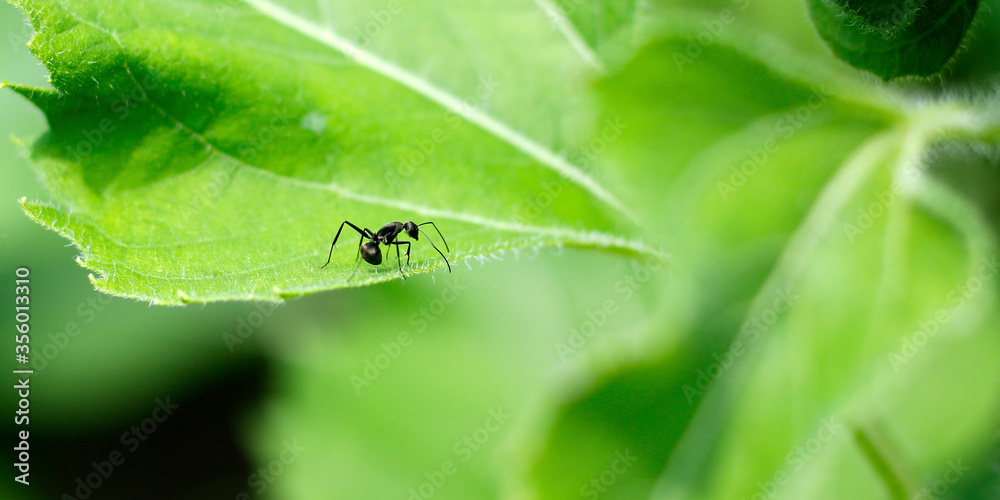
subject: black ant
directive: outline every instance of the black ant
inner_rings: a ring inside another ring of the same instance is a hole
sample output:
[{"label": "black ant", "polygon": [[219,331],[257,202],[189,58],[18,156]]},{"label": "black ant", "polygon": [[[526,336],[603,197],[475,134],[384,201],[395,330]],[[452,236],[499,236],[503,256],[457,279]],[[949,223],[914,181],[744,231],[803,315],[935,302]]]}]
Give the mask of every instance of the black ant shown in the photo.
[{"label": "black ant", "polygon": [[[382,261],[382,255],[379,244],[396,246],[400,274],[406,279],[406,276],[402,269],[399,246],[406,245],[407,267],[410,263],[410,241],[397,241],[397,236],[403,232],[414,240],[419,240],[419,233],[427,234],[419,228],[425,225],[432,225],[444,242],[446,249],[450,252],[447,242],[434,222],[426,222],[419,224],[409,221],[403,223],[396,221],[386,224],[375,233],[367,228],[363,230],[354,224],[345,220],[341,225],[332,243],[328,260],[321,268],[325,268],[330,262],[332,258],[332,252],[344,226],[347,225],[357,231],[361,236],[358,253],[366,262],[372,265],[379,265]],[[445,261],[449,272],[451,272],[450,264],[445,256],[434,244],[428,235],[427,240],[431,245],[442,257]],[[367,237],[368,241],[364,241]]]}]

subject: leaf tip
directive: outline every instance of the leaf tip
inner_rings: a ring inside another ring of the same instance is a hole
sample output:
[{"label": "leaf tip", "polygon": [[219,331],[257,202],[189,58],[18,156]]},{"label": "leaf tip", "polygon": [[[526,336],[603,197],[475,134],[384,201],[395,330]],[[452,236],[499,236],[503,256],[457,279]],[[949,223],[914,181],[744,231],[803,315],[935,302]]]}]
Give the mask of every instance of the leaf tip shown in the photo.
[{"label": "leaf tip", "polygon": [[58,92],[54,90],[7,82],[0,82],[0,88],[9,88],[23,97],[43,111],[47,112],[52,109],[54,104],[59,103],[62,96]]},{"label": "leaf tip", "polygon": [[21,197],[18,201],[22,209],[26,214],[27,216],[36,222],[44,225],[44,221],[41,218],[41,208],[39,204],[35,202],[29,202],[27,197]]},{"label": "leaf tip", "polygon": [[[88,273],[88,279],[95,288],[97,290],[106,293],[108,293],[106,290],[107,277],[99,277],[92,273]],[[84,265],[80,258],[77,256],[76,262],[82,266]]]},{"label": "leaf tip", "polygon": [[188,294],[184,291],[180,289],[176,289],[173,294],[179,299],[181,303],[185,305],[196,301]]},{"label": "leaf tip", "polygon": [[302,292],[285,291],[276,286],[271,289],[280,300],[264,300],[272,303],[280,304],[288,301],[289,300],[304,296],[305,294]]},{"label": "leaf tip", "polygon": [[13,143],[17,152],[24,158],[30,158],[30,153],[26,141],[13,134],[9,136],[12,143]]}]

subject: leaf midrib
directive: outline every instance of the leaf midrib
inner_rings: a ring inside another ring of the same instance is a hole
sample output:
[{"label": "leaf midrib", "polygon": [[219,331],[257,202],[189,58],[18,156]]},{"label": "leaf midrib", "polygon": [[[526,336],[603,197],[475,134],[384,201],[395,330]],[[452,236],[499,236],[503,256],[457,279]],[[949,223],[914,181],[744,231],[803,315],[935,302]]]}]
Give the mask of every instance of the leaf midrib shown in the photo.
[{"label": "leaf midrib", "polygon": [[477,126],[582,187],[592,195],[633,221],[637,220],[636,216],[616,197],[579,168],[562,157],[494,117],[476,108],[466,107],[460,98],[397,65],[357,46],[328,29],[321,27],[282,7],[267,0],[240,0],[267,18],[345,55],[361,65],[414,91]]},{"label": "leaf midrib", "polygon": [[[200,134],[169,113],[151,97],[148,101],[162,117],[183,130],[196,140],[218,154],[230,159],[241,167],[282,182],[291,183],[312,189],[321,190],[334,193],[347,198],[380,206],[404,209],[430,217],[436,217],[482,225],[511,232],[543,234],[557,238],[562,237],[584,246],[617,248],[640,255],[661,256],[661,252],[641,242],[627,239],[596,231],[585,233],[566,228],[522,225],[499,221],[479,216],[463,214],[440,209],[435,209],[396,200],[391,200],[356,193],[332,182],[326,185],[278,175],[246,163],[213,144]],[[123,52],[128,52],[117,33],[83,17],[58,0],[53,1],[76,20],[109,36]],[[129,77],[135,85],[140,86],[126,60],[122,65]]]},{"label": "leaf midrib", "polygon": [[578,53],[583,61],[598,72],[603,74],[605,70],[604,66],[594,51],[593,47],[589,46],[582,36],[573,24],[569,21],[568,16],[561,7],[552,0],[534,0],[535,4],[550,17],[550,20],[563,35],[572,48]]}]

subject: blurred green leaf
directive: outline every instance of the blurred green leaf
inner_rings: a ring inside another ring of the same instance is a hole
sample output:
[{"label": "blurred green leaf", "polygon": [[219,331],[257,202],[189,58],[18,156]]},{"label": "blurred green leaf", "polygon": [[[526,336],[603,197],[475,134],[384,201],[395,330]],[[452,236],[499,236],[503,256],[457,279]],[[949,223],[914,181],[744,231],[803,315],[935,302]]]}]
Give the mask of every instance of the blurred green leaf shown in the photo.
[{"label": "blurred green leaf", "polygon": [[[953,137],[994,137],[997,122],[971,103],[947,100],[929,108],[840,77],[837,70],[810,62],[776,42],[729,33],[692,55],[689,42],[703,28],[696,23],[650,44],[620,71],[599,84],[606,112],[636,126],[609,148],[619,189],[641,206],[640,219],[671,243],[679,271],[667,294],[661,326],[651,328],[646,354],[620,358],[613,370],[600,370],[586,389],[557,399],[550,425],[538,450],[530,446],[522,484],[528,498],[570,498],[587,494],[610,498],[721,498],[887,498],[890,484],[900,484],[911,496],[943,474],[951,461],[978,457],[1000,401],[995,363],[1000,343],[989,330],[997,321],[996,283],[983,276],[997,273],[995,242],[980,213],[927,173],[936,142]],[[615,451],[631,449],[641,464],[624,471],[612,469]],[[921,406],[946,401],[932,411]],[[866,456],[862,443],[874,443]]]},{"label": "blurred green leaf", "polygon": [[809,0],[810,14],[817,31],[839,57],[855,67],[873,72],[885,80],[904,75],[928,76],[940,72],[956,52],[972,22],[979,4],[978,0],[934,0],[926,1],[898,0],[889,2],[870,0]]},{"label": "blurred green leaf", "polygon": [[[518,32],[507,31],[482,9],[461,9],[445,3],[394,3],[374,12],[363,2],[280,4],[259,0],[239,4],[147,2],[112,8],[97,0],[68,2],[16,1],[39,31],[30,47],[49,68],[55,91],[11,85],[45,112],[51,130],[32,146],[32,162],[57,203],[24,202],[29,216],[69,238],[82,250],[81,264],[95,271],[94,282],[101,291],[163,304],[225,300],[273,300],[323,290],[395,279],[400,273],[364,267],[354,279],[357,234],[348,229],[329,268],[319,269],[336,231],[344,219],[374,229],[393,220],[436,220],[451,247],[453,264],[510,249],[547,245],[571,245],[636,255],[656,253],[633,240],[626,209],[614,195],[558,152],[578,149],[587,137],[586,78],[594,71],[580,51],[531,1],[508,5],[494,13],[518,20]],[[414,273],[445,267],[436,253],[422,242],[413,246]],[[442,23],[442,29],[421,29],[415,38],[409,28]],[[337,20],[337,31],[315,19]]]},{"label": "blurred green leaf", "polygon": [[714,469],[700,491],[689,492],[690,498],[731,498],[765,492],[777,498],[848,498],[879,490],[888,499],[890,482],[858,445],[854,434],[870,435],[909,497],[939,478],[950,461],[975,458],[992,425],[1000,394],[994,381],[999,373],[994,362],[1000,349],[993,327],[997,322],[996,282],[998,255],[976,215],[965,203],[932,184],[899,189],[891,174],[901,162],[889,136],[878,136],[847,170],[855,170],[856,192],[841,200],[825,230],[815,226],[799,234],[758,296],[736,343],[761,337],[742,367],[723,374],[734,379],[728,393],[733,402]]},{"label": "blurred green leaf", "polygon": [[567,499],[579,497],[617,499],[645,498],[651,490],[698,407],[699,397],[693,397],[683,388],[694,386],[704,374],[704,366],[714,361],[712,354],[725,349],[724,337],[713,339],[672,345],[670,349],[656,349],[605,372],[599,372],[583,391],[566,391],[557,401],[556,411],[532,435],[519,456],[524,482],[518,489],[527,492],[525,498]]},{"label": "blurred green leaf", "polygon": [[618,117],[634,126],[608,149],[609,170],[615,175],[614,187],[637,205],[641,222],[686,257],[680,269],[695,278],[699,285],[689,292],[720,308],[746,299],[758,288],[783,247],[846,159],[867,137],[899,120],[902,113],[880,90],[862,86],[823,65],[813,64],[779,43],[732,34],[691,56],[689,38],[703,28],[697,22],[675,27],[673,33],[644,47],[628,65],[598,84],[607,117]]}]

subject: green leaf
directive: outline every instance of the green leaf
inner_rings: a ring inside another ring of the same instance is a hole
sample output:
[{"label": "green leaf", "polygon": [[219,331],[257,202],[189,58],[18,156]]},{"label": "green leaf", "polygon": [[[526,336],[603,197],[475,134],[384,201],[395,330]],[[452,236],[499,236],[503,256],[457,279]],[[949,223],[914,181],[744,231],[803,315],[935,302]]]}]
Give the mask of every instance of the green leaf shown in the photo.
[{"label": "green leaf", "polygon": [[[851,491],[888,491],[902,487],[907,499],[942,474],[950,460],[973,461],[989,431],[1000,395],[993,380],[999,374],[993,361],[1000,351],[994,332],[997,307],[996,286],[988,280],[997,273],[997,254],[976,214],[959,199],[931,184],[908,186],[899,167],[911,162],[896,149],[897,137],[880,134],[854,157],[837,184],[845,190],[850,177],[855,185],[844,196],[825,225],[819,218],[805,222],[755,301],[746,324],[763,324],[761,339],[740,368],[726,373],[735,402],[729,414],[729,430],[720,437],[719,461],[708,488],[691,496],[701,498],[730,498],[774,487],[779,498],[847,498]],[[878,443],[879,460],[873,460],[856,436]],[[737,341],[752,339],[755,332],[744,327]],[[777,302],[783,290],[793,300]]]},{"label": "green leaf", "polygon": [[[596,477],[602,498],[889,498],[893,490],[911,497],[941,477],[952,460],[978,464],[1000,400],[998,357],[997,245],[982,214],[928,172],[954,168],[940,142],[971,137],[993,140],[997,120],[973,103],[945,100],[930,106],[840,78],[776,42],[729,32],[692,57],[686,48],[701,27],[696,23],[676,26],[599,85],[606,114],[638,125],[608,149],[618,177],[616,188],[641,206],[640,221],[662,233],[679,266],[664,300],[662,319],[649,329],[642,355],[618,357],[611,369],[599,368],[585,388],[568,391],[553,407],[539,447],[526,447],[520,488],[539,498],[570,498]],[[630,449],[639,460],[625,472],[606,473],[616,450]]]},{"label": "green leaf", "polygon": [[[70,238],[82,251],[81,264],[94,271],[94,285],[107,293],[165,304],[222,300],[269,300],[398,278],[396,254],[387,248],[382,270],[365,265],[354,274],[357,234],[347,228],[328,268],[320,269],[337,229],[345,219],[374,230],[393,220],[435,221],[449,244],[451,265],[526,247],[560,245],[595,248],[631,255],[656,254],[633,238],[629,210],[591,175],[565,158],[586,147],[590,109],[584,97],[592,67],[563,33],[551,25],[543,9],[525,0],[488,15],[484,9],[457,9],[444,2],[387,4],[385,11],[371,11],[365,2],[322,2],[305,6],[254,0],[246,4],[186,3],[182,5],[152,0],[109,8],[100,1],[16,1],[39,32],[29,46],[50,71],[54,91],[9,85],[44,111],[51,130],[32,145],[31,158],[56,203],[23,201],[30,217]],[[410,274],[442,268],[446,264],[424,240],[414,244]],[[495,13],[519,21],[516,33],[493,21]]]},{"label": "green leaf", "polygon": [[836,55],[853,66],[873,72],[885,80],[904,75],[927,76],[940,73],[959,47],[976,14],[979,0],[934,0],[917,2],[909,0],[886,2],[863,0],[809,0],[808,4],[812,20],[817,30]]},{"label": "green leaf", "polygon": [[599,492],[601,498],[616,499],[643,498],[648,496],[698,408],[685,388],[697,384],[705,366],[715,361],[711,356],[726,347],[724,338],[702,330],[703,337],[696,341],[671,343],[670,348],[650,349],[640,356],[608,369],[596,369],[597,373],[583,391],[558,391],[553,413],[544,415],[538,428],[517,457],[524,481],[520,488],[534,493],[536,498],[562,498],[587,497]]}]

